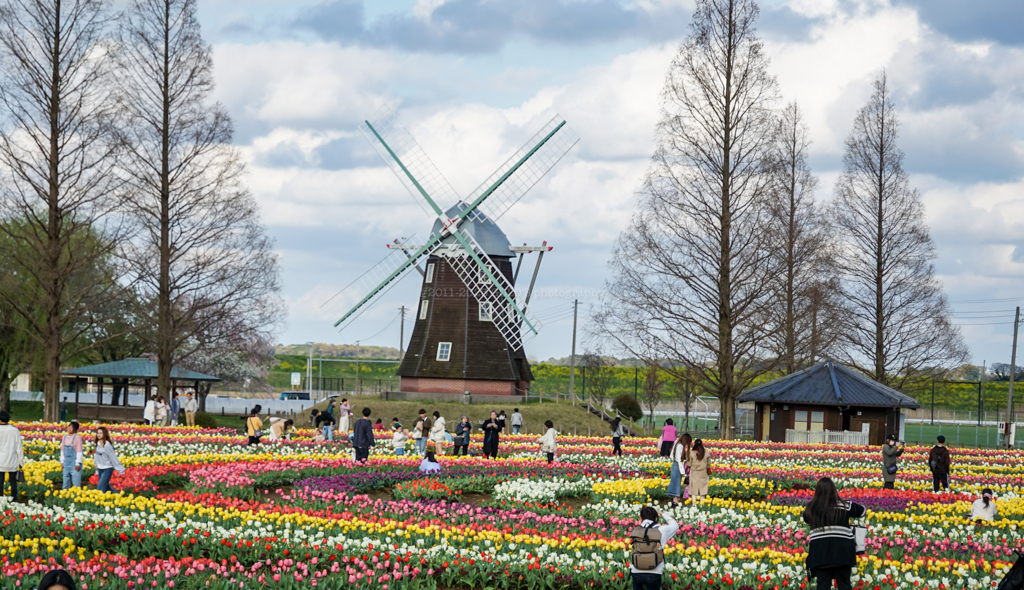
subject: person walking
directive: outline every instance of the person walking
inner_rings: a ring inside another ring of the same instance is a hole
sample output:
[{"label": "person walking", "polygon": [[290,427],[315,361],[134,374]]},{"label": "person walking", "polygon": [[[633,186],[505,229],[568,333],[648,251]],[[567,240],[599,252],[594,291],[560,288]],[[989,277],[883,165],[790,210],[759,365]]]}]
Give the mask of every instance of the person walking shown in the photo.
[{"label": "person walking", "polygon": [[0,495],[4,494],[5,481],[9,482],[13,500],[18,500],[17,485],[18,474],[24,463],[24,452],[22,438],[18,429],[10,424],[10,412],[0,410]]},{"label": "person walking", "polygon": [[355,461],[360,462],[367,462],[371,447],[375,446],[375,440],[373,432],[372,423],[369,417],[372,414],[370,408],[364,407],[361,412],[363,417],[356,421],[353,430],[353,434],[352,443],[355,450]]},{"label": "person walking", "polygon": [[186,423],[188,427],[195,427],[195,417],[199,407],[198,401],[195,395],[190,392],[187,396],[187,400],[184,407],[186,419]]},{"label": "person walking", "polygon": [[414,442],[416,453],[421,456],[425,454],[426,446],[426,441],[423,432],[424,423],[426,419],[424,409],[420,409],[416,422],[415,420],[411,436]]},{"label": "person walking", "polygon": [[672,419],[668,418],[665,422],[660,440],[659,441],[660,444],[659,455],[663,457],[669,457],[677,439],[677,430]]},{"label": "person walking", "polygon": [[981,497],[973,502],[971,512],[971,520],[979,523],[983,521],[993,521],[997,515],[997,509],[991,488],[983,488]]},{"label": "person walking", "polygon": [[513,413],[511,416],[511,424],[514,435],[519,435],[522,427],[524,423],[522,414],[519,413],[519,409],[515,408]]},{"label": "person walking", "polygon": [[937,444],[930,450],[928,460],[928,465],[932,474],[933,486],[933,491],[938,493],[940,486],[947,491],[949,487],[949,478],[951,467],[951,458],[949,450],[945,446],[946,438],[942,435],[937,436]]},{"label": "person walking", "polygon": [[430,430],[430,440],[435,443],[436,451],[437,456],[444,456],[444,447],[446,440],[446,421],[437,410],[433,412],[434,419],[433,424]]},{"label": "person walking", "polygon": [[897,458],[902,455],[905,449],[905,445],[897,442],[895,434],[889,434],[886,439],[886,443],[882,446],[883,464],[883,489],[894,489],[894,485],[898,469]]},{"label": "person walking", "polygon": [[507,420],[505,411],[501,410],[498,415],[497,419],[500,424],[502,431],[506,430],[507,426],[506,424]]},{"label": "person walking", "polygon": [[611,432],[613,448],[612,451],[612,456],[622,456],[621,441],[624,434],[624,428],[620,417],[616,417],[611,423]]},{"label": "person walking", "polygon": [[113,492],[110,482],[115,469],[119,475],[124,475],[125,469],[119,460],[111,440],[107,428],[100,426],[97,430],[95,441],[96,446],[94,457],[94,462],[98,477],[97,490],[101,492]]},{"label": "person walking", "polygon": [[702,505],[706,496],[708,495],[710,468],[711,462],[710,457],[705,448],[702,439],[699,438],[693,441],[693,445],[687,461],[690,482],[689,487],[689,495],[694,498],[697,503]]},{"label": "person walking", "polygon": [[557,433],[551,420],[547,420],[544,424],[546,431],[544,435],[538,439],[538,442],[541,446],[541,452],[545,453],[548,465],[553,463],[556,451],[557,439]]},{"label": "person walking", "polygon": [[150,399],[146,401],[144,408],[143,417],[145,424],[150,425],[154,425],[156,418],[156,399]]},{"label": "person walking", "polygon": [[674,443],[669,455],[672,462],[670,476],[670,482],[666,494],[671,500],[673,504],[678,505],[682,494],[682,488],[684,473],[689,473],[686,466],[692,441],[691,437],[688,433],[684,433]]},{"label": "person walking", "polygon": [[168,422],[168,407],[164,400],[163,396],[158,396],[156,400],[155,409],[155,424],[159,426],[167,426]]},{"label": "person walking", "polygon": [[816,485],[813,498],[804,510],[803,519],[809,527],[806,567],[811,576],[816,578],[817,590],[827,590],[832,588],[834,579],[838,590],[851,590],[851,570],[857,565],[855,532],[850,523],[850,519],[864,516],[866,508],[856,503],[842,500],[832,480],[826,477],[820,479]]},{"label": "person walking", "polygon": [[247,442],[247,446],[258,445],[263,434],[263,423],[258,415],[262,409],[261,405],[257,405],[252,408],[250,413],[246,420],[246,429],[248,438]]},{"label": "person walking", "polygon": [[[640,512],[641,523],[630,532],[631,549],[630,562],[630,572],[633,590],[660,590],[665,561],[664,554],[665,546],[679,529],[679,525],[671,515],[661,513],[651,506],[643,506]],[[657,525],[663,517],[667,524]]]},{"label": "person walking", "polygon": [[406,451],[405,446],[409,439],[409,434],[407,429],[397,428],[394,431],[391,444],[395,455],[404,456]]},{"label": "person walking", "polygon": [[181,407],[180,407],[179,395],[176,391],[172,394],[169,408],[170,414],[170,427],[177,427],[179,420]]},{"label": "person walking", "polygon": [[485,458],[493,459],[497,458],[500,440],[500,433],[503,429],[503,425],[499,420],[498,412],[492,411],[489,418],[483,423],[484,438],[483,451]]},{"label": "person walking", "polygon": [[60,413],[60,422],[66,421],[67,415],[68,406],[67,397],[65,396],[60,403],[59,407]]},{"label": "person walking", "polygon": [[461,453],[463,456],[467,456],[470,444],[472,427],[467,415],[462,415],[460,422],[456,424],[454,431],[453,443],[454,449],[454,455],[457,456]]},{"label": "person walking", "polygon": [[62,489],[69,489],[73,487],[81,487],[81,473],[83,466],[83,439],[78,433],[80,425],[77,421],[71,421],[68,426],[66,432],[62,437],[60,445],[62,459],[63,477]]}]

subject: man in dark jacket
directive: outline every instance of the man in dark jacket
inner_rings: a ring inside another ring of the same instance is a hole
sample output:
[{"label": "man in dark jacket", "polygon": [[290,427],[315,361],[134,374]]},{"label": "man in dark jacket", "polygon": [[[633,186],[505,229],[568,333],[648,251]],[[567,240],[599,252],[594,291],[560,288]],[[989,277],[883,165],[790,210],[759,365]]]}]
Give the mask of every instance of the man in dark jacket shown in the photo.
[{"label": "man in dark jacket", "polygon": [[363,418],[356,421],[353,430],[353,445],[356,455],[356,461],[365,461],[368,459],[370,447],[375,446],[375,439],[373,433],[373,426],[369,418],[371,411],[369,407],[364,407],[362,411]]},{"label": "man in dark jacket", "polygon": [[930,451],[928,459],[928,464],[933,476],[933,491],[938,492],[941,484],[943,489],[948,490],[951,461],[949,450],[944,446],[945,438],[942,434],[937,437],[937,444]]}]

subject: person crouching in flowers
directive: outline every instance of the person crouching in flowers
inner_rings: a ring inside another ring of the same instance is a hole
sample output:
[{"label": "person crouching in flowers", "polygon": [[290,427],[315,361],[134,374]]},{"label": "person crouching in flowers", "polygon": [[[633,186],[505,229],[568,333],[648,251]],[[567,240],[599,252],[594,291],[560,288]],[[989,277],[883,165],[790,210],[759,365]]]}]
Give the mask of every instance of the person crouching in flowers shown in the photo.
[{"label": "person crouching in flowers", "polygon": [[543,436],[538,439],[538,442],[541,446],[541,451],[545,453],[548,464],[552,464],[555,456],[557,441],[557,433],[553,426],[553,422],[551,420],[547,420],[544,424],[547,430]]},{"label": "person crouching in flowers", "polygon": [[423,473],[428,473],[440,471],[441,467],[435,456],[436,446],[434,441],[429,441],[426,446],[425,456],[419,467],[419,471]]},{"label": "person crouching in flowers", "polygon": [[813,498],[804,510],[803,519],[809,526],[807,559],[806,566],[810,575],[817,579],[817,590],[827,590],[832,588],[832,581],[835,580],[838,590],[851,590],[851,571],[856,565],[856,543],[855,532],[850,523],[850,519],[863,517],[866,511],[864,507],[856,503],[842,500],[832,480],[826,477],[817,482]]},{"label": "person crouching in flowers", "polygon": [[988,488],[983,488],[981,497],[973,502],[971,512],[971,520],[978,522],[985,521],[993,521],[997,515],[997,509],[992,490]]},{"label": "person crouching in flowers", "polygon": [[689,476],[690,480],[689,491],[690,496],[694,498],[697,503],[702,505],[705,497],[708,496],[710,468],[711,462],[710,457],[705,448],[702,439],[699,438],[694,441],[687,460],[687,466],[689,470]]},{"label": "person crouching in flowers", "polygon": [[[640,512],[641,524],[630,532],[631,549],[630,562],[630,572],[633,590],[660,590],[664,565],[664,549],[670,539],[675,535],[679,528],[678,524],[671,515],[659,513],[656,509],[650,506],[644,506]],[[665,525],[657,525],[663,515],[666,521]]]},{"label": "person crouching in flowers", "polygon": [[115,470],[122,476],[126,470],[119,460],[106,427],[99,427],[96,434],[94,462],[98,477],[97,490],[101,492],[113,492],[110,481]]}]

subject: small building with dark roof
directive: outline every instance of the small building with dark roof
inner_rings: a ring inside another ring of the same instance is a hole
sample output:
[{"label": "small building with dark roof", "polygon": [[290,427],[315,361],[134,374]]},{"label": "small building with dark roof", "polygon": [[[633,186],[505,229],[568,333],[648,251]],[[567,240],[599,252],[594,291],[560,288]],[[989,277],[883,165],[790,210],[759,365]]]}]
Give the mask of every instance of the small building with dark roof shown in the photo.
[{"label": "small building with dark roof", "polygon": [[833,361],[827,361],[746,390],[736,400],[755,403],[755,440],[775,442],[787,442],[787,432],[811,431],[854,432],[867,434],[868,444],[882,445],[887,433],[899,434],[902,410],[920,408],[915,399],[869,378],[852,369]]}]

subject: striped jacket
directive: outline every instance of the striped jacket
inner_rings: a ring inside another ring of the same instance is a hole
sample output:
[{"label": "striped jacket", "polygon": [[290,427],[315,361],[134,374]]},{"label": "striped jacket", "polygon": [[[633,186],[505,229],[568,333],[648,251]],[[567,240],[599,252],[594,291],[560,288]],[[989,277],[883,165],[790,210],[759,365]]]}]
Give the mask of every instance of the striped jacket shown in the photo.
[{"label": "striped jacket", "polygon": [[808,553],[806,565],[808,571],[812,573],[818,568],[843,567],[856,567],[856,544],[854,531],[850,524],[850,519],[863,517],[866,511],[864,507],[856,503],[847,501],[836,508],[834,521],[828,526],[812,529],[808,535]]}]

